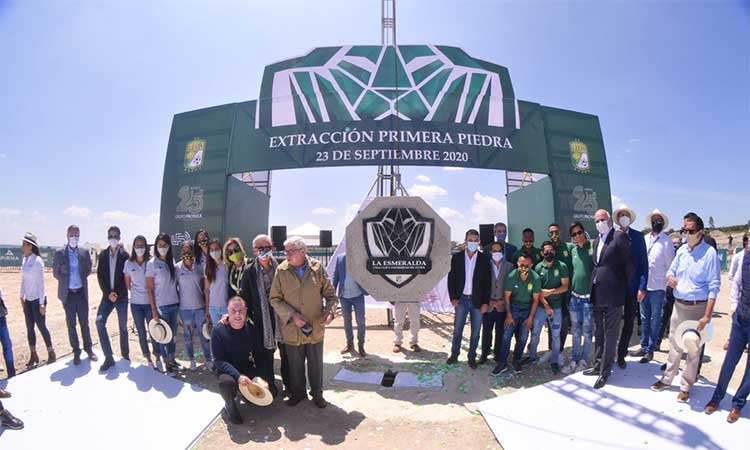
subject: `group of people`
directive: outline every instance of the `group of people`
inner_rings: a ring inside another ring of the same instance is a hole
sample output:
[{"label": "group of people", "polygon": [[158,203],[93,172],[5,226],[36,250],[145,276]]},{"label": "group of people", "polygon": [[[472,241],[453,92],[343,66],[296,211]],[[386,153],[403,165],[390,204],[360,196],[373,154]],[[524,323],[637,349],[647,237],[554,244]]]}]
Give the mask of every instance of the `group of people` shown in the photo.
[{"label": "group of people", "polygon": [[[573,243],[563,242],[559,224],[548,226],[548,239],[536,248],[533,229],[524,230],[520,249],[507,242],[507,226],[501,222],[495,225],[495,240],[481,249],[479,232],[472,229],[465,233],[464,250],[452,255],[447,289],[456,314],[449,364],[457,364],[468,315],[471,326],[467,364],[474,370],[494,355],[493,375],[522,371],[526,365],[549,363],[553,374],[580,372],[597,377],[593,387],[599,389],[607,383],[614,363],[624,370],[636,316],[641,320],[640,348],[629,353],[644,363],[650,362],[669,326],[670,350],[661,380],[650,387],[655,391],[670,389],[684,352],[688,352],[677,401],[686,402],[699,371],[701,347],[682,343],[690,340],[700,342],[706,326],[710,323],[720,284],[720,268],[716,249],[709,244],[701,218],[692,212],[685,215],[680,237],[667,237],[668,217],[656,209],[647,218],[652,230],[646,236],[631,228],[636,212],[622,206],[611,215],[603,209],[595,213],[596,236],[592,241],[582,222],[575,222],[567,228]],[[346,255],[339,255],[332,280],[321,263],[309,257],[304,239],[293,236],[284,242],[285,259],[280,262],[273,256],[274,242],[264,233],[252,239],[252,258],[238,237],[222,243],[203,230],[179,245],[181,261],[175,262],[171,237],[163,232],[153,241],[154,257],[145,236],[135,236],[130,254],[123,249],[119,227],[108,229],[108,247],[98,255],[97,278],[102,294],[95,321],[104,357],[99,371],[106,372],[116,363],[105,325],[111,313],[117,311],[121,357],[129,360],[127,317],[130,304],[142,354],[152,368],[170,375],[197,368],[194,341],[197,333],[208,369],[216,373],[226,415],[234,424],[243,422],[236,401],[240,390],[262,380],[273,397],[280,395],[275,382],[274,359],[277,348],[281,359],[280,373],[287,405],[294,406],[308,398],[308,386],[314,404],[321,409],[328,405],[323,396],[323,344],[326,326],[331,323],[340,302],[344,317],[346,345],[341,352],[365,356],[364,290],[346,274]],[[80,229],[72,224],[67,231],[67,245],[55,253],[53,268],[65,314],[74,365],[79,365],[82,349],[91,361],[96,361],[88,324],[88,277],[92,269],[89,251],[78,246]],[[30,351],[27,369],[39,364],[35,328],[39,330],[47,348],[49,364],[57,359],[45,320],[44,268],[35,235],[27,233],[23,238],[21,295]],[[741,355],[750,340],[750,259],[744,250],[732,281],[732,330],[718,385],[705,413],[716,412]],[[419,303],[396,302],[394,352],[403,352],[403,325],[407,311],[411,322],[410,350],[418,353]],[[727,420],[736,421],[750,391],[749,365]],[[9,377],[15,374],[6,322],[0,306],[0,331]],[[172,332],[168,341],[148,343],[150,326],[157,321],[166,324]],[[188,369],[177,363],[174,336],[181,318]],[[13,429],[24,425],[0,405],[0,422]],[[537,349],[546,324],[550,351],[539,357]],[[569,333],[572,337],[572,359],[565,364],[562,352]],[[357,320],[357,347],[355,351],[352,312]],[[210,338],[200,331],[206,323],[212,328]],[[516,342],[510,358],[511,340]],[[0,389],[0,398],[10,394]]]}]

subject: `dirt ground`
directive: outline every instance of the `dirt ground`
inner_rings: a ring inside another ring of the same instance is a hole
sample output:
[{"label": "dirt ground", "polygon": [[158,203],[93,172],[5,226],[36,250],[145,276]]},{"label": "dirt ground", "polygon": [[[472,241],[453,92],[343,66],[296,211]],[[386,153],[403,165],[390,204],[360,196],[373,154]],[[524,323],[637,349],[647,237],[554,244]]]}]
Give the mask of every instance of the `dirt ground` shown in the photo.
[{"label": "dirt ground", "polygon": [[[490,376],[492,361],[472,371],[466,363],[469,327],[465,329],[464,347],[458,365],[448,367],[445,362],[449,352],[453,315],[423,313],[419,340],[424,352],[396,354],[391,352],[393,331],[386,327],[386,310],[368,310],[366,348],[370,355],[363,359],[339,354],[345,342],[342,318],[338,316],[326,332],[324,387],[329,406],[322,411],[308,401],[291,409],[278,400],[266,409],[241,404],[241,412],[246,422],[239,426],[230,423],[220,415],[194,444],[194,449],[218,449],[237,448],[248,443],[265,443],[273,448],[294,449],[310,449],[330,446],[361,449],[438,449],[442,448],[487,449],[501,448],[476,408],[477,402],[541,384],[555,378],[548,367],[530,367],[519,375],[508,375],[497,378]],[[445,387],[439,389],[417,388],[398,388],[348,384],[332,380],[341,367],[356,371],[411,371],[424,378],[442,373]],[[19,295],[20,273],[0,273],[0,282],[9,311],[8,322],[12,338],[17,371],[22,374],[29,354]],[[716,306],[714,339],[708,345],[701,375],[716,383],[725,352],[721,348],[730,331],[728,283],[724,273],[720,296]],[[59,357],[70,354],[62,304],[56,300],[56,280],[47,272],[46,290],[50,303],[47,314],[47,322]],[[183,381],[218,392],[214,376],[201,367],[199,371],[183,375]],[[90,325],[94,341],[98,342],[94,321],[101,294],[94,275],[90,280]],[[131,318],[128,319],[132,362],[143,362]],[[736,389],[743,374],[746,355],[737,367],[730,389]],[[108,328],[110,336],[117,335],[116,320],[110,317]],[[178,334],[178,359],[185,356],[180,332]],[[656,361],[665,362],[666,351],[656,353]],[[119,356],[117,340],[112,338],[114,353]],[[46,351],[38,344],[42,361],[46,360]],[[539,349],[547,349],[546,332]],[[569,358],[571,344],[569,339],[564,357]],[[632,343],[636,349],[638,337],[634,333]]]}]

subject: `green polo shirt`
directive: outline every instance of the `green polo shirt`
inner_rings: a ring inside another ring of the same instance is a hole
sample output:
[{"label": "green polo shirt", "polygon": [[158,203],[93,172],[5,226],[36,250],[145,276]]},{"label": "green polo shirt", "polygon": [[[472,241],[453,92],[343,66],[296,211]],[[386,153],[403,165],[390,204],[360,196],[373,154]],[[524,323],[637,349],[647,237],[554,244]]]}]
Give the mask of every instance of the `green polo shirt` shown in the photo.
[{"label": "green polo shirt", "polygon": [[561,242],[555,249],[555,254],[556,260],[563,262],[567,267],[570,273],[572,265],[572,256],[571,252],[574,245],[569,243]]},{"label": "green polo shirt", "polygon": [[593,248],[591,242],[587,241],[581,248],[575,244],[571,250],[573,274],[571,280],[570,287],[571,291],[581,295],[590,295],[591,277],[593,269]]},{"label": "green polo shirt", "polygon": [[[532,246],[531,250],[528,251],[532,256],[532,267],[539,263],[543,258],[540,249]],[[514,254],[512,257],[512,263],[517,266],[517,262],[520,255],[524,250],[522,245]]]},{"label": "green polo shirt", "polygon": [[533,294],[541,292],[541,284],[539,275],[533,270],[529,270],[526,281],[521,280],[519,270],[515,269],[506,276],[504,284],[504,290],[511,293],[511,304],[521,308],[530,309],[533,302]]},{"label": "green polo shirt", "polygon": [[[534,270],[539,274],[541,281],[541,288],[546,289],[554,289],[560,287],[562,284],[561,280],[564,278],[569,278],[569,273],[567,265],[559,260],[554,260],[550,268],[543,262],[537,264]],[[554,294],[547,297],[547,301],[553,309],[560,308],[565,295],[566,294]]]}]

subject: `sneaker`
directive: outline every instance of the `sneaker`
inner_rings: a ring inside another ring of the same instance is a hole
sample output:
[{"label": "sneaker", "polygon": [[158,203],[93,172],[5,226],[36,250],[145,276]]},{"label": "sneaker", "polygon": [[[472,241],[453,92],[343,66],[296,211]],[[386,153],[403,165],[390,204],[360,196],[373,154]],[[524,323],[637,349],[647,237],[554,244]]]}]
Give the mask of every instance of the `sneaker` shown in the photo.
[{"label": "sneaker", "polygon": [[646,355],[647,353],[647,351],[645,349],[641,348],[640,350],[634,351],[629,352],[629,355],[633,357],[642,357]]},{"label": "sneaker", "polygon": [[551,368],[553,375],[555,375],[559,374],[560,370],[559,364],[555,363],[553,363],[551,364]]},{"label": "sneaker", "polygon": [[570,363],[566,365],[561,369],[562,373],[567,374],[565,375],[570,374],[576,372],[577,368],[577,364],[573,361],[570,362]]},{"label": "sneaker", "polygon": [[522,367],[519,361],[513,361],[512,364],[513,369],[514,373],[518,374],[522,372]]},{"label": "sneaker", "polygon": [[496,365],[496,367],[492,370],[491,375],[494,376],[499,376],[500,374],[507,373],[509,369],[507,365],[508,364],[504,364],[500,363]]},{"label": "sneaker", "polygon": [[588,367],[588,366],[585,360],[581,359],[583,360],[580,360],[575,370],[576,371],[583,371],[587,369]]},{"label": "sneaker", "polygon": [[190,360],[189,369],[190,372],[194,372],[197,370],[197,366],[195,360]]}]

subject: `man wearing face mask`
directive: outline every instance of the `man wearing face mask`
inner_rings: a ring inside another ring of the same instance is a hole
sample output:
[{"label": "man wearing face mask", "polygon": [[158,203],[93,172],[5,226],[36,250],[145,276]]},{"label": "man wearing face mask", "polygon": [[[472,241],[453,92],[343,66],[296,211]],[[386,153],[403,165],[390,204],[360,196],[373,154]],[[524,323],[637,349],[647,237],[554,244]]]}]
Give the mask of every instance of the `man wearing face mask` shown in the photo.
[{"label": "man wearing face mask", "polygon": [[647,251],[649,267],[647,289],[645,298],[640,302],[640,311],[642,326],[640,349],[630,354],[641,358],[640,363],[649,363],[653,358],[653,353],[656,348],[662,326],[662,315],[666,294],[666,273],[674,257],[674,248],[670,239],[663,230],[668,224],[668,217],[656,208],[647,218],[653,230],[646,237]]},{"label": "man wearing face mask", "polygon": [[78,246],[80,233],[79,227],[75,225],[69,225],[67,232],[67,246],[55,252],[53,264],[53,275],[58,281],[58,298],[63,302],[69,339],[73,351],[74,359],[80,358],[81,349],[76,328],[76,320],[80,326],[83,343],[83,348],[91,361],[98,361],[97,357],[92,350],[92,342],[90,332],[88,314],[88,285],[87,278],[91,272],[91,258],[88,250]]},{"label": "man wearing face mask", "polygon": [[[96,326],[105,359],[99,370],[104,372],[114,365],[113,353],[106,327],[107,318],[115,308],[117,312],[121,355],[123,359],[129,360],[129,345],[127,325],[128,299],[128,292],[123,273],[124,266],[129,257],[120,244],[121,230],[116,226],[111,226],[108,230],[108,238],[109,246],[98,256],[97,278],[102,294],[101,302],[97,312]],[[74,364],[80,364],[80,359],[74,356]]]},{"label": "man wearing face mask", "polygon": [[[689,320],[698,320],[698,331],[703,330],[710,321],[720,286],[720,264],[716,250],[703,240],[704,225],[702,220],[696,213],[690,212],[684,216],[683,234],[687,239],[687,244],[679,249],[667,273],[667,282],[674,290],[675,302],[670,324],[670,351],[667,361],[667,366],[660,381],[650,387],[655,391],[662,391],[670,388],[673,380],[677,374],[684,350],[677,345],[674,336],[675,330],[680,323]],[[682,373],[681,385],[677,400],[681,402],[687,402],[690,390],[697,378],[701,350],[688,352],[686,366]]]},{"label": "man wearing face mask", "polygon": [[628,354],[628,350],[634,327],[634,322],[638,313],[638,304],[645,299],[648,276],[648,260],[645,240],[642,233],[631,228],[631,224],[635,221],[636,216],[634,211],[623,204],[615,211],[613,215],[622,232],[628,236],[631,248],[631,256],[633,260],[634,273],[630,279],[626,292],[626,298],[624,309],[623,324],[617,351],[617,363],[620,368],[625,369],[627,365],[625,358]]},{"label": "man wearing face mask", "polygon": [[[495,242],[499,242],[503,249],[503,254],[506,261],[512,262],[512,259],[518,249],[513,245],[507,242],[507,228],[506,224],[502,222],[497,222],[494,227],[494,232]],[[492,242],[484,247],[483,251],[488,255],[492,253],[491,247]]]},{"label": "man wearing face mask", "polygon": [[626,299],[628,282],[634,274],[634,264],[631,253],[631,246],[626,234],[614,230],[610,216],[606,210],[601,209],[596,212],[594,217],[597,230],[599,234],[594,243],[594,266],[592,271],[591,300],[594,305],[594,312],[596,335],[595,343],[596,359],[593,367],[584,371],[583,374],[589,376],[598,376],[593,388],[598,389],[605,385],[610,375],[615,354],[623,309]]},{"label": "man wearing face mask", "polygon": [[469,367],[473,369],[477,368],[476,357],[476,352],[479,342],[482,316],[488,309],[492,276],[490,262],[487,256],[479,251],[480,234],[476,229],[469,229],[465,235],[465,251],[453,255],[451,261],[451,267],[448,277],[448,290],[452,305],[455,309],[454,324],[451,353],[447,363],[452,364],[457,363],[467,315],[469,315],[471,323],[471,331],[468,358]]},{"label": "man wearing face mask", "polygon": [[[504,324],[506,317],[506,308],[504,296],[504,282],[507,275],[510,271],[514,270],[513,264],[506,260],[504,255],[502,242],[497,241],[490,244],[492,277],[490,291],[490,298],[487,312],[483,314],[482,321],[482,353],[477,364],[482,364],[486,362],[492,349],[495,361],[500,361],[500,350],[502,346],[502,341]],[[493,330],[495,335],[493,344]]]},{"label": "man wearing face mask", "polygon": [[517,266],[517,262],[518,258],[522,252],[528,253],[532,258],[532,267],[541,262],[542,258],[540,250],[535,247],[534,244],[535,235],[533,230],[529,228],[523,229],[522,236],[523,244],[521,248],[516,251],[512,258],[512,262]]}]

